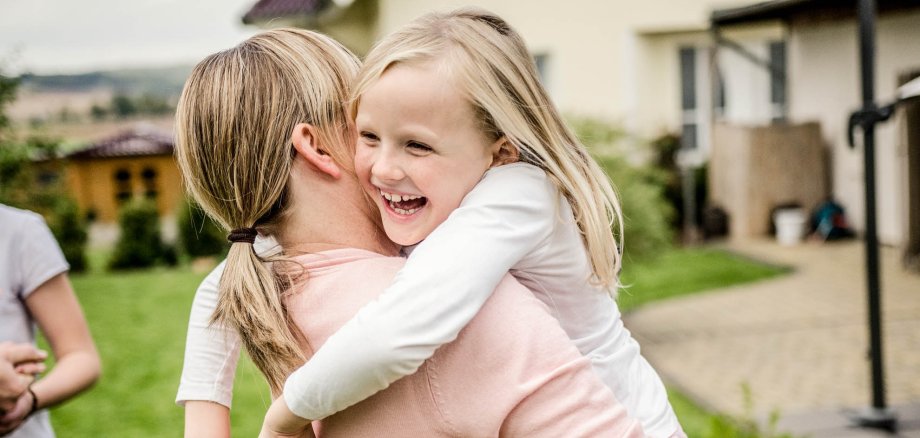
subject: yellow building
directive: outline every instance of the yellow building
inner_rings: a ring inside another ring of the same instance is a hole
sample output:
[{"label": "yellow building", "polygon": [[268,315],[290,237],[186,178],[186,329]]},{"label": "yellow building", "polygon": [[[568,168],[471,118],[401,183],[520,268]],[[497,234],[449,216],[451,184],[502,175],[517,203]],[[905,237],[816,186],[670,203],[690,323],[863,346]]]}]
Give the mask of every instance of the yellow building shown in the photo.
[{"label": "yellow building", "polygon": [[184,198],[184,192],[178,167],[173,156],[174,142],[170,135],[159,132],[137,130],[124,132],[97,142],[67,155],[65,169],[67,186],[82,211],[92,223],[105,226],[117,224],[119,208],[130,199],[146,198],[155,202],[164,227],[168,228]]}]

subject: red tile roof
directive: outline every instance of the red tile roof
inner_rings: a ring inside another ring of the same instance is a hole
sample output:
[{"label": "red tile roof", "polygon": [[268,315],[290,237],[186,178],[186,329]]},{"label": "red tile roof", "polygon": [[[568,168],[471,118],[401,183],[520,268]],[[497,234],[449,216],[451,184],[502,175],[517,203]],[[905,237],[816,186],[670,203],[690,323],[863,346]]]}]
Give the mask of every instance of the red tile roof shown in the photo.
[{"label": "red tile roof", "polygon": [[174,141],[171,135],[153,131],[126,131],[109,138],[101,140],[82,149],[67,154],[68,159],[81,159],[127,157],[161,155],[172,155],[174,150]]},{"label": "red tile roof", "polygon": [[242,20],[244,24],[252,24],[257,21],[266,21],[274,18],[285,17],[293,15],[310,15],[315,14],[323,9],[330,0],[259,0],[244,16]]}]

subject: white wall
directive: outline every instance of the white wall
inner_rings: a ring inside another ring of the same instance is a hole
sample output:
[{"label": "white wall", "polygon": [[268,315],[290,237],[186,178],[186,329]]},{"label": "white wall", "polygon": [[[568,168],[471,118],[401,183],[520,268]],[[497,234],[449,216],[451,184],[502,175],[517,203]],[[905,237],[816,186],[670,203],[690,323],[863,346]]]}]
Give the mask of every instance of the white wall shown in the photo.
[{"label": "white wall", "polygon": [[[792,27],[788,49],[790,80],[789,87],[791,119],[797,121],[817,120],[821,123],[823,135],[831,150],[831,167],[833,194],[845,207],[851,222],[859,231],[863,229],[865,216],[864,193],[863,148],[849,149],[846,138],[846,125],[849,113],[861,106],[861,91],[857,34],[855,21],[815,23]],[[904,145],[899,139],[900,132],[896,120],[877,126],[876,134],[876,181],[878,229],[880,242],[900,246],[906,237],[906,208],[903,201],[906,196],[906,174]],[[894,95],[898,74],[920,68],[920,11],[879,18],[877,25],[876,92],[877,102],[882,103]]]},{"label": "white wall", "polygon": [[[723,120],[745,125],[756,125],[769,124],[772,118],[771,87],[771,80],[770,73],[762,66],[756,64],[735,51],[727,48],[721,48],[719,52],[718,63],[723,75],[725,92],[727,96]],[[736,41],[747,51],[762,60],[769,60],[769,40],[765,38],[757,38]]]}]

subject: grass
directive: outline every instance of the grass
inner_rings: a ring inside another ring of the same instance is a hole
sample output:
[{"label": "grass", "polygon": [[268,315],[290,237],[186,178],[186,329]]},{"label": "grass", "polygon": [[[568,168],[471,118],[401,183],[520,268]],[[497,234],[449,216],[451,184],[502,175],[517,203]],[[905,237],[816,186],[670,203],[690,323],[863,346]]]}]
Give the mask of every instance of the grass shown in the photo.
[{"label": "grass", "polygon": [[667,389],[670,402],[684,430],[688,437],[703,437],[707,435],[710,430],[713,414],[700,407],[685,395],[674,389],[669,387]]},{"label": "grass", "polygon": [[702,248],[679,248],[665,253],[653,259],[634,262],[625,260],[621,282],[627,286],[625,290],[621,290],[618,301],[621,311],[626,312],[649,302],[770,278],[787,271],[783,268],[757,263],[750,260],[721,250]]},{"label": "grass", "polygon": [[[61,438],[110,436],[141,437],[181,437],[183,426],[183,410],[173,403],[181,372],[187,320],[194,291],[205,274],[182,268],[169,269],[163,268],[131,272],[101,272],[107,254],[90,252],[90,273],[72,275],[72,281],[85,313],[103,361],[103,375],[96,387],[73,401],[53,409],[52,420],[58,434]],[[707,249],[678,249],[652,261],[627,263],[623,278],[633,286],[621,295],[621,304],[627,310],[651,301],[763,278],[780,272],[777,268],[765,267],[720,251]],[[269,400],[266,384],[254,366],[244,358],[237,372],[232,413],[233,436],[250,437],[256,435]],[[672,402],[690,437],[710,423],[711,414],[698,408],[688,399],[677,393],[671,393]]]},{"label": "grass", "polygon": [[[104,264],[104,256],[90,254],[91,273],[73,275],[71,279],[87,318],[103,363],[103,376],[94,388],[77,399],[53,410],[52,415],[54,427],[60,437],[96,437],[100,436],[155,437],[181,436],[184,411],[174,403],[182,366],[188,317],[194,291],[206,273],[196,273],[187,268],[171,269],[160,268],[133,272],[101,273],[98,268]],[[234,436],[247,437],[256,436],[269,400],[267,387],[255,367],[244,357],[237,373],[232,414]]]}]

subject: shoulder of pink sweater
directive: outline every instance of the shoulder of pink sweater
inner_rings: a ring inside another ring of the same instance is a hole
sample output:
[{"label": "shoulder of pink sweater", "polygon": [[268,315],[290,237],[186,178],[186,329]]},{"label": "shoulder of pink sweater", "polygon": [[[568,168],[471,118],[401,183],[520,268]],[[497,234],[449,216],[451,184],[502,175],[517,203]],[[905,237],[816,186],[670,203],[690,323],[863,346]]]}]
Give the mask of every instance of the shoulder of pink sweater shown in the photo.
[{"label": "shoulder of pink sweater", "polygon": [[433,395],[445,420],[458,434],[469,436],[604,436],[615,430],[615,436],[641,436],[641,428],[635,420],[627,416],[625,409],[595,374],[588,360],[579,353],[554,318],[550,316],[545,306],[510,275],[505,277],[480,312],[460,334],[455,342],[441,348],[429,362],[428,368]]},{"label": "shoulder of pink sweater", "polygon": [[305,265],[308,270],[305,278],[293,294],[288,295],[286,303],[293,321],[306,337],[312,348],[318,348],[336,331],[357,313],[359,309],[379,295],[392,281],[395,275],[404,264],[405,258],[381,256],[350,258],[341,263],[336,263],[334,259],[326,259],[311,257]]}]

